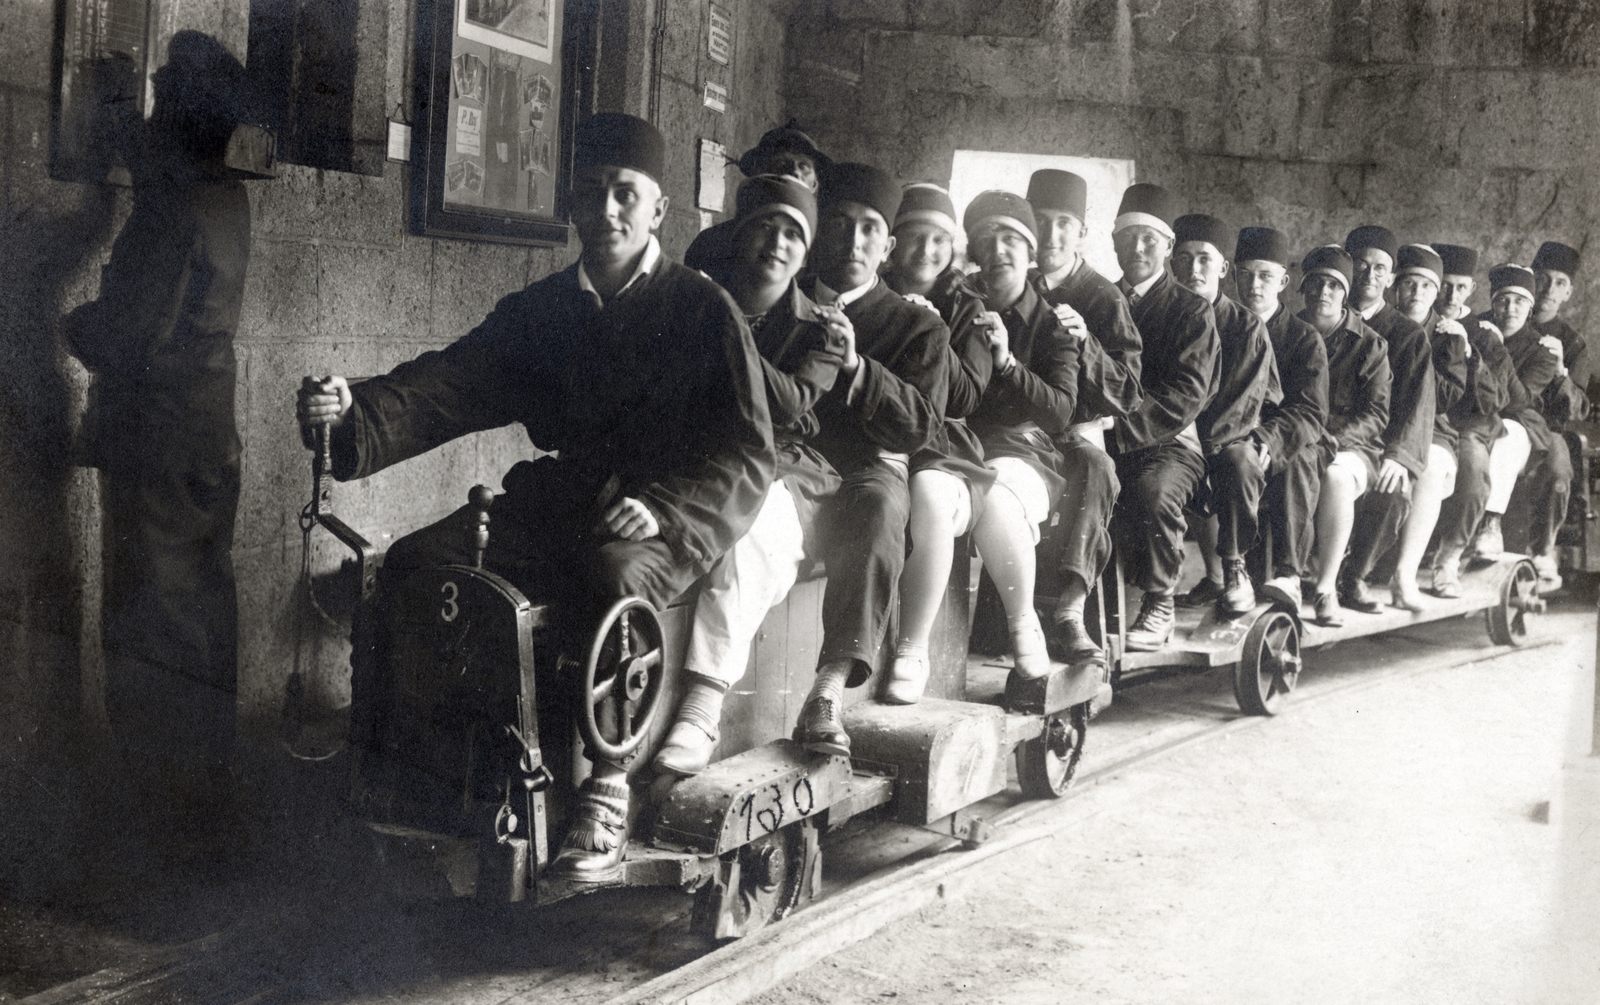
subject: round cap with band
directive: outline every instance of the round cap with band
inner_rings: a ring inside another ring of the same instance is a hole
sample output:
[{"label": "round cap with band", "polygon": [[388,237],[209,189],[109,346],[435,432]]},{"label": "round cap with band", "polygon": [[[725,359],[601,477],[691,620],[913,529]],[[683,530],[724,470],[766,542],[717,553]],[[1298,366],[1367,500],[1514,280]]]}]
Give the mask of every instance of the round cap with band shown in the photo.
[{"label": "round cap with band", "polygon": [[1176,199],[1168,190],[1158,185],[1147,183],[1140,183],[1131,186],[1124,192],[1113,227],[1114,232],[1136,225],[1148,226],[1170,239],[1174,237],[1172,223],[1177,216]]},{"label": "round cap with band", "polygon": [[1194,242],[1210,243],[1225,258],[1232,258],[1237,242],[1237,232],[1221,219],[1203,214],[1189,214],[1178,218],[1173,225],[1175,243]]},{"label": "round cap with band", "polygon": [[1489,278],[1492,296],[1504,292],[1512,292],[1521,294],[1531,301],[1536,299],[1534,295],[1535,280],[1532,270],[1519,264],[1509,263],[1489,269]]},{"label": "round cap with band", "polygon": [[1352,230],[1347,236],[1343,249],[1353,257],[1360,251],[1371,248],[1383,251],[1389,258],[1391,263],[1395,262],[1398,256],[1399,244],[1395,235],[1385,227],[1374,225],[1365,225]]},{"label": "round cap with band", "polygon": [[901,188],[897,180],[883,170],[873,166],[854,162],[830,164],[822,176],[818,199],[819,210],[841,202],[854,202],[871,208],[882,216],[886,226],[891,226],[896,218],[901,198]]},{"label": "round cap with band", "polygon": [[1322,275],[1338,280],[1348,296],[1353,278],[1353,259],[1340,245],[1331,244],[1314,249],[1305,256],[1301,266],[1303,276]]},{"label": "round cap with band", "polygon": [[1233,256],[1235,262],[1256,261],[1269,261],[1280,265],[1287,270],[1292,262],[1288,235],[1271,227],[1245,227],[1239,232],[1236,249]]},{"label": "round cap with band", "polygon": [[595,166],[609,166],[637,170],[649,176],[660,186],[664,178],[665,140],[653,124],[637,117],[621,113],[598,113],[581,122],[574,133],[574,168],[579,169]]},{"label": "round cap with band", "polygon": [[1479,262],[1478,252],[1473,248],[1451,244],[1435,243],[1430,246],[1440,257],[1443,274],[1470,277],[1476,274]]},{"label": "round cap with band", "polygon": [[1032,173],[1029,181],[1026,198],[1035,210],[1050,210],[1069,213],[1082,222],[1086,219],[1087,201],[1087,182],[1075,173],[1057,169],[1040,169]]},{"label": "round cap with band", "polygon": [[808,186],[792,177],[777,175],[759,175],[745,181],[738,190],[736,201],[736,232],[749,222],[773,214],[781,214],[795,221],[801,228],[808,248],[812,242],[817,223],[817,208],[815,195]]},{"label": "round cap with band", "polygon": [[958,232],[953,202],[947,190],[933,183],[925,182],[913,182],[904,186],[901,201],[893,222],[893,228],[897,229],[903,224],[922,222],[938,226],[954,238]]},{"label": "round cap with band", "polygon": [[1028,201],[1013,193],[997,190],[980,193],[968,206],[963,217],[963,225],[969,237],[989,225],[1010,229],[1022,236],[1033,250],[1037,251],[1037,225],[1031,206]]},{"label": "round cap with band", "polygon": [[1432,279],[1436,285],[1441,283],[1445,271],[1441,256],[1430,246],[1423,244],[1409,244],[1399,248],[1396,260],[1396,271],[1398,276],[1412,273],[1422,275]]}]

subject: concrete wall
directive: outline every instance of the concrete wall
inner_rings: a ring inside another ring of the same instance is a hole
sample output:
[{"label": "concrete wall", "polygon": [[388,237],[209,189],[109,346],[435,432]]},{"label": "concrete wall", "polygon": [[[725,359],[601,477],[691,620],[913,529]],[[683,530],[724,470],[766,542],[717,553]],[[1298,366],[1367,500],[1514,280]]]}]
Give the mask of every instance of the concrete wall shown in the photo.
[{"label": "concrete wall", "polygon": [[[1217,214],[1239,225],[1266,224],[1286,230],[1301,249],[1339,239],[1360,223],[1383,223],[1406,241],[1444,241],[1477,246],[1486,262],[1529,261],[1540,240],[1553,237],[1582,249],[1598,228],[1596,139],[1600,132],[1600,12],[1583,0],[998,0],[980,4],[941,0],[836,0],[803,4],[789,27],[788,104],[832,154],[879,163],[908,179],[949,179],[951,151],[961,148],[1133,158],[1140,178],[1174,188],[1186,209]],[[1600,266],[1579,277],[1574,316],[1600,316]]]},{"label": "concrete wall", "polygon": [[[277,180],[250,183],[254,243],[238,343],[237,423],[245,448],[235,553],[241,605],[240,713],[246,736],[261,736],[273,725],[295,657],[296,618],[305,619],[304,668],[321,703],[336,704],[347,689],[345,626],[325,624],[296,599],[301,540],[295,517],[309,496],[310,466],[292,421],[292,396],[302,374],[371,375],[465,334],[502,296],[571,263],[577,248],[534,248],[416,237],[408,229],[404,165],[388,162],[380,178],[284,165]],[[98,652],[99,524],[96,477],[71,461],[88,378],[55,344],[55,318],[96,293],[100,266],[129,207],[128,192],[49,180],[47,169],[54,5],[43,0],[0,0],[0,383],[0,698],[1,754],[75,746],[101,720]],[[662,241],[677,258],[699,228],[694,204],[698,136],[720,140],[736,155],[781,119],[782,48],[788,12],[786,0],[743,0],[725,5],[737,22],[734,66],[716,67],[705,56],[707,0],[592,0],[568,4],[573,16],[600,17],[601,43],[592,107],[644,114],[656,120],[671,141],[666,189],[673,203]],[[334,509],[367,536],[383,544],[462,505],[471,484],[490,483],[531,447],[519,428],[467,438],[374,478],[335,489]],[[250,0],[161,0],[163,38],[184,27],[211,32],[244,59]],[[407,0],[361,0],[388,4],[388,35],[384,66],[384,107],[411,109],[415,4]],[[699,93],[708,72],[734,92],[726,116],[702,108]],[[312,564],[319,577],[329,577],[344,555],[319,531]],[[338,620],[340,581],[324,583],[324,604]]]}]

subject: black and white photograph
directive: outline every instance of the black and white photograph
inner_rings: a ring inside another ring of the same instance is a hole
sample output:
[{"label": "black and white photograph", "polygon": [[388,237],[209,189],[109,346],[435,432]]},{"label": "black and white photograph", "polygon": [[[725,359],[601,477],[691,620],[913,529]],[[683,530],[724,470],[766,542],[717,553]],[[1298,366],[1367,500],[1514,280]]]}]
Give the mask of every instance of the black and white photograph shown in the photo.
[{"label": "black and white photograph", "polygon": [[1600,1004],[1600,362],[1600,11],[1589,0],[18,0],[0,10],[0,1005],[1440,1005]]}]

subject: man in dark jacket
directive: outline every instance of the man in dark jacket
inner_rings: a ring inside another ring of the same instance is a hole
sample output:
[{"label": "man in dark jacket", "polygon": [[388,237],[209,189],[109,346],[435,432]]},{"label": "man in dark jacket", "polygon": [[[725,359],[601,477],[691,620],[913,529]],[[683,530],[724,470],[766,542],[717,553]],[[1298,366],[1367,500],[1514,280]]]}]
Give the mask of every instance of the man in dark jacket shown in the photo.
[{"label": "man in dark jacket", "polygon": [[1543,335],[1556,338],[1562,345],[1562,364],[1566,371],[1565,392],[1582,400],[1578,409],[1587,414],[1593,376],[1593,365],[1585,338],[1561,316],[1560,312],[1573,293],[1573,280],[1582,263],[1578,250],[1560,242],[1546,241],[1541,244],[1532,262],[1537,298],[1533,314],[1533,322]]},{"label": "man in dark jacket", "polygon": [[1323,475],[1318,450],[1328,416],[1328,357],[1321,333],[1282,304],[1280,297],[1288,282],[1289,244],[1287,234],[1263,226],[1242,229],[1234,256],[1236,284],[1243,305],[1265,321],[1279,376],[1282,400],[1263,405],[1257,436],[1267,456],[1267,479],[1261,502],[1271,529],[1270,557],[1262,555],[1262,595],[1297,608],[1301,600],[1301,576],[1309,570],[1315,531],[1314,519]]},{"label": "man in dark jacket", "polygon": [[236,59],[211,37],[187,30],[172,37],[168,62],[155,74],[155,108],[142,158],[133,164],[133,211],[111,250],[97,299],[76,309],[64,321],[65,344],[95,375],[96,402],[89,420],[96,464],[105,476],[106,579],[103,612],[107,712],[113,736],[145,801],[176,806],[201,826],[225,795],[234,739],[237,666],[237,607],[231,548],[240,483],[240,442],[235,428],[236,335],[251,241],[250,207],[243,183],[228,179],[220,163],[239,111],[245,72]]},{"label": "man in dark jacket", "polygon": [[[578,263],[505,298],[467,337],[351,388],[342,378],[305,379],[298,402],[302,432],[309,446],[316,424],[330,424],[334,473],[339,479],[361,478],[468,433],[521,422],[536,447],[560,454],[518,463],[506,474],[484,563],[539,599],[560,604],[567,623],[587,623],[613,599],[632,594],[662,608],[711,567],[750,527],[774,475],[774,446],[759,354],[741,315],[724,292],[701,275],[663,258],[655,234],[667,207],[660,190],[666,143],[652,125],[631,116],[607,113],[587,119],[576,131],[572,216],[582,247]],[[623,766],[598,759],[553,869],[568,879],[598,883],[618,876],[626,834],[629,788]],[[472,543],[465,509],[391,546],[383,570],[391,581],[416,568],[466,560]]]},{"label": "man in dark jacket", "polygon": [[[744,152],[739,162],[740,171],[748,178],[769,174],[795,178],[815,193],[821,174],[831,162],[820,150],[809,135],[799,129],[797,120],[791,119],[786,125],[769,130],[754,147]],[[736,254],[734,236],[738,222],[736,218],[706,228],[698,234],[685,253],[683,259],[685,265],[705,272],[718,282],[725,284]]]},{"label": "man in dark jacket", "polygon": [[[1525,397],[1502,343],[1504,335],[1492,324],[1473,317],[1466,303],[1474,290],[1478,256],[1475,248],[1439,243],[1431,246],[1440,258],[1442,277],[1434,310],[1436,336],[1449,325],[1459,326],[1465,334],[1475,361],[1467,392],[1447,414],[1448,424],[1457,434],[1455,450],[1457,469],[1454,492],[1441,504],[1429,591],[1445,599],[1460,597],[1459,563],[1488,504],[1491,488],[1491,447],[1507,430],[1501,414],[1509,404],[1513,390]],[[1526,444],[1526,434],[1517,423],[1518,437]]]},{"label": "man in dark jacket", "polygon": [[1436,407],[1436,392],[1428,334],[1384,300],[1384,293],[1394,282],[1399,240],[1386,228],[1371,225],[1355,228],[1346,238],[1345,249],[1354,262],[1351,308],[1387,343],[1392,381],[1389,414],[1381,461],[1374,481],[1358,507],[1358,519],[1338,585],[1341,605],[1372,614],[1381,608],[1365,582],[1381,556],[1393,546],[1410,507],[1411,485],[1426,467]]},{"label": "man in dark jacket", "polygon": [[[1237,245],[1237,233],[1219,218],[1194,213],[1175,220],[1176,243],[1171,268],[1178,283],[1213,304],[1220,344],[1218,389],[1196,422],[1206,460],[1207,476],[1194,501],[1195,508],[1207,514],[1200,539],[1209,574],[1180,602],[1190,606],[1215,605],[1227,616],[1251,611],[1257,600],[1243,557],[1255,544],[1258,531],[1258,513],[1270,458],[1259,432],[1263,406],[1281,401],[1282,392],[1270,339],[1262,319],[1221,292],[1220,282],[1226,275]],[[1212,577],[1212,562],[1221,562],[1220,577]]]},{"label": "man in dark jacket", "polygon": [[1139,407],[1113,427],[1118,477],[1122,485],[1115,523],[1120,547],[1135,565],[1134,583],[1144,592],[1140,613],[1126,635],[1128,649],[1154,651],[1166,644],[1174,625],[1176,588],[1184,559],[1185,508],[1206,470],[1203,450],[1195,423],[1217,388],[1220,348],[1213,309],[1205,300],[1176,283],[1166,269],[1174,241],[1175,198],[1163,187],[1140,183],[1125,191],[1114,226],[1114,243],[1124,275],[1119,286],[1129,299],[1132,317],[1141,335],[1143,397]]},{"label": "man in dark jacket", "polygon": [[1086,236],[1087,184],[1079,175],[1060,170],[1042,169],[1031,175],[1027,196],[1039,228],[1038,268],[1033,277],[1035,287],[1071,333],[1083,329],[1089,337],[1080,339],[1079,382],[1072,428],[1056,442],[1061,455],[1062,494],[1055,507],[1063,522],[1057,568],[1061,582],[1048,639],[1056,656],[1073,663],[1104,657],[1084,625],[1084,606],[1092,584],[1097,581],[1111,555],[1111,522],[1120,487],[1114,463],[1105,448],[1105,432],[1113,420],[1130,414],[1142,401],[1140,354],[1142,343],[1125,294],[1091,267],[1078,250]]},{"label": "man in dark jacket", "polygon": [[819,230],[811,261],[816,273],[806,291],[845,348],[839,378],[815,408],[822,428],[813,443],[841,475],[842,485],[823,512],[822,549],[828,575],[823,608],[824,639],[815,683],[802,709],[796,735],[814,752],[849,754],[849,740],[840,720],[843,689],[864,684],[876,668],[889,611],[904,562],[909,505],[908,458],[934,441],[942,427],[949,382],[949,330],[935,311],[906,301],[879,278],[878,271],[895,244],[890,230],[901,200],[901,186],[884,171],[861,163],[832,164],[823,174],[819,202]]}]

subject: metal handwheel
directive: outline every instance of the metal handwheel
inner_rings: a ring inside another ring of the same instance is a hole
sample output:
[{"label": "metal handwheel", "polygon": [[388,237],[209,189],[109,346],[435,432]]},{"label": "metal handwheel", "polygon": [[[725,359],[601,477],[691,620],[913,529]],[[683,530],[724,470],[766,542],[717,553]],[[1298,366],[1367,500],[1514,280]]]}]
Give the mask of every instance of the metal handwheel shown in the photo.
[{"label": "metal handwheel", "polygon": [[579,727],[583,739],[596,758],[622,763],[629,759],[645,740],[664,691],[663,631],[657,613],[648,603],[634,596],[617,600],[600,621],[585,666]]},{"label": "metal handwheel", "polygon": [[1282,610],[1272,610],[1262,615],[1251,627],[1245,638],[1239,662],[1235,666],[1234,683],[1235,697],[1242,712],[1253,715],[1274,715],[1278,710],[1284,697],[1295,688],[1302,666],[1298,625],[1292,616]]}]

